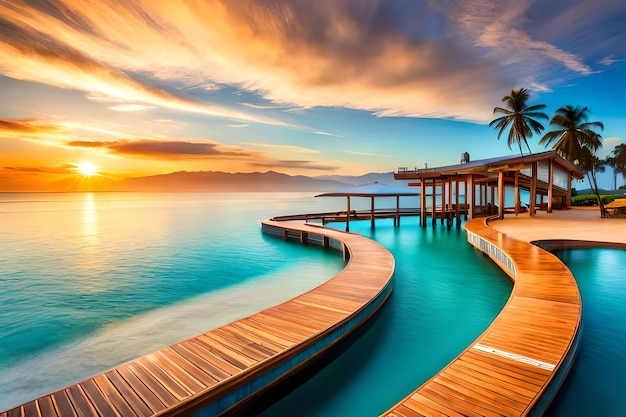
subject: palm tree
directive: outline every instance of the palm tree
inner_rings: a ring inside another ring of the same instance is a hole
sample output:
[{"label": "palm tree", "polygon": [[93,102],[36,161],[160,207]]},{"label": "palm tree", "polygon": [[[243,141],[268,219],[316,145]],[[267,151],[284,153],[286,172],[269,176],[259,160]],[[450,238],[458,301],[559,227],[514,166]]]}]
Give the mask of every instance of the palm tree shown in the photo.
[{"label": "palm tree", "polygon": [[550,121],[550,124],[561,128],[545,134],[538,143],[547,146],[556,140],[553,148],[560,156],[575,164],[577,160],[581,165],[584,157],[582,149],[584,147],[588,148],[593,155],[602,146],[601,135],[592,130],[594,128],[599,128],[603,131],[604,127],[603,122],[586,122],[588,117],[589,108],[569,105],[558,109]]},{"label": "palm tree", "polygon": [[611,156],[607,156],[604,161],[604,164],[607,165],[612,168],[613,172],[613,180],[611,185],[611,189],[614,190],[616,189],[617,174],[619,171],[619,167],[615,158]]},{"label": "palm tree", "polygon": [[622,144],[615,146],[612,152],[612,156],[607,157],[607,161],[614,163],[609,165],[613,168],[614,178],[614,184],[613,189],[617,189],[617,174],[621,172],[625,178],[626,176],[626,144],[622,143]]},{"label": "palm tree", "polygon": [[550,126],[556,126],[560,128],[546,133],[538,143],[547,146],[556,140],[553,149],[564,158],[581,168],[584,174],[587,174],[591,185],[595,191],[602,217],[604,217],[604,208],[597,185],[595,174],[599,169],[600,161],[595,154],[598,149],[602,147],[601,135],[594,131],[593,128],[599,128],[603,131],[604,127],[603,122],[587,122],[589,110],[585,107],[567,105],[558,109],[550,121]]},{"label": "palm tree", "polygon": [[516,141],[520,149],[520,153],[523,157],[522,144],[523,142],[526,146],[531,154],[532,152],[526,139],[533,136],[533,132],[539,134],[544,127],[537,119],[549,119],[545,113],[541,112],[547,105],[541,104],[530,106],[526,105],[530,95],[526,88],[520,88],[518,89],[513,89],[510,94],[502,98],[502,102],[505,102],[507,108],[495,107],[493,111],[494,114],[503,114],[503,116],[497,118],[490,122],[489,127],[495,126],[496,131],[499,129],[498,138],[499,139],[508,126],[509,130],[507,143],[509,150]]}]

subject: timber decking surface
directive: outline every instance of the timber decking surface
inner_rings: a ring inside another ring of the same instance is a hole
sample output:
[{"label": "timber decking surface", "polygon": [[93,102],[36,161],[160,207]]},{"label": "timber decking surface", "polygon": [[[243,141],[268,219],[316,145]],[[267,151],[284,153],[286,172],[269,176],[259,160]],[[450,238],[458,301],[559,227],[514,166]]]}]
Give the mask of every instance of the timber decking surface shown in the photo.
[{"label": "timber decking surface", "polygon": [[272,222],[268,220],[263,222],[272,226],[327,236],[342,242],[350,251],[350,260],[345,269],[324,284],[291,300],[253,315],[175,344],[101,374],[1,413],[0,417],[29,416],[47,417],[88,416],[130,416],[175,415],[186,412],[201,404],[208,403],[243,385],[315,343],[340,325],[347,322],[368,305],[390,284],[395,265],[394,258],[383,246],[362,236],[305,224],[301,221]]},{"label": "timber decking surface", "polygon": [[524,416],[528,413],[544,391],[569,351],[580,325],[582,308],[579,292],[573,276],[561,261],[553,255],[527,242],[513,238],[488,226],[485,219],[475,219],[466,224],[466,229],[491,243],[505,252],[514,263],[516,271],[513,290],[507,304],[485,332],[445,368],[384,414],[389,417],[446,415],[451,416]]}]

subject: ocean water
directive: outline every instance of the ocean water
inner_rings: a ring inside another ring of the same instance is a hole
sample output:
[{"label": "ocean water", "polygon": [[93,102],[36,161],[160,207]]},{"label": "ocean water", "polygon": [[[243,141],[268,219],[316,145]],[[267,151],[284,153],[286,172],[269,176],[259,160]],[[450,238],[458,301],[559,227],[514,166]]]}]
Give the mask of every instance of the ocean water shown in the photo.
[{"label": "ocean water", "polygon": [[[311,193],[145,193],[79,193],[75,194],[0,194],[0,348],[0,409],[4,409],[98,373],[175,342],[281,302],[322,283],[345,267],[340,254],[262,235],[259,221],[273,215],[344,210],[345,199],[315,199]],[[403,218],[401,228],[394,228],[391,220],[379,220],[371,231],[369,222],[351,222],[351,230],[372,237],[391,250],[396,259],[395,291],[366,332],[326,368],[263,413],[267,416],[289,415],[296,408],[299,415],[377,415],[393,405],[451,360],[485,329],[507,301],[512,284],[500,269],[466,242],[465,232],[455,227],[419,228],[416,218]],[[352,199],[353,209],[369,208],[369,199]],[[376,207],[394,207],[395,200],[376,199]]]},{"label": "ocean water", "polygon": [[626,416],[626,386],[623,381],[626,374],[626,277],[624,272],[626,263],[626,250],[593,248],[562,251],[556,253],[572,272],[580,289],[583,305],[583,329],[579,354],[566,380],[546,415],[550,417],[590,416]]},{"label": "ocean water", "polygon": [[308,290],[331,278],[345,266],[339,253],[289,244],[261,233],[260,220],[274,215],[330,209],[338,201],[314,199],[311,193],[113,193],[26,194],[0,193],[0,353],[0,411],[96,374],[155,350],[279,303]]},{"label": "ocean water", "polygon": [[351,231],[373,238],[391,251],[396,259],[395,284],[394,292],[363,335],[321,371],[262,413],[262,417],[277,417],[289,415],[308,416],[378,416],[403,398],[441,369],[477,338],[501,310],[510,294],[512,283],[497,266],[467,243],[465,231],[455,227],[419,228],[418,218],[403,218],[400,228],[394,228],[391,220],[379,220],[372,231],[368,221],[350,223]]}]

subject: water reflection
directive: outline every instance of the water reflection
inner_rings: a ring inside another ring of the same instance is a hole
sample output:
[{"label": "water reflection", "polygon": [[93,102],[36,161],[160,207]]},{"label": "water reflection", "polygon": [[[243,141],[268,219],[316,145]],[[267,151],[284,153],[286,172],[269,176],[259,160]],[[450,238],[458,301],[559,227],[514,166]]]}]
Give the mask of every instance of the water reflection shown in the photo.
[{"label": "water reflection", "polygon": [[92,247],[99,242],[98,216],[96,202],[95,204],[93,193],[90,192],[85,194],[82,207],[82,239],[86,246]]}]

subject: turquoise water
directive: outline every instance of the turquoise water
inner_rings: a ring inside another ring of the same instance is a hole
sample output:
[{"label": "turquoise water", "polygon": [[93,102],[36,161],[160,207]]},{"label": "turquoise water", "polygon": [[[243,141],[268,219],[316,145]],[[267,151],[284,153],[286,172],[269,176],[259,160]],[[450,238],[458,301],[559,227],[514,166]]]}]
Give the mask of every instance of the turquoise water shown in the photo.
[{"label": "turquoise water", "polygon": [[377,221],[374,232],[369,227],[369,222],[351,223],[351,230],[373,238],[389,249],[396,259],[395,288],[392,295],[366,332],[340,356],[305,383],[262,413],[263,417],[293,415],[304,416],[376,416],[385,411],[411,392],[443,367],[462,351],[489,325],[508,299],[512,284],[499,268],[467,243],[465,232],[454,227],[449,230],[443,227],[421,229],[417,224],[417,219],[403,218],[401,228],[394,228],[390,220]]},{"label": "turquoise water", "polygon": [[192,193],[166,194],[152,193],[0,194],[0,382],[0,411],[106,370],[175,342],[279,303],[318,285],[344,268],[340,253],[290,245],[260,233],[260,220],[275,215],[311,210],[333,201],[314,199],[310,193],[235,193],[213,194]]},{"label": "turquoise water", "polygon": [[[310,193],[185,193],[175,194],[95,193],[91,194],[0,194],[0,341],[0,409],[8,408],[185,338],[252,313],[312,288],[336,274],[344,265],[339,254],[262,235],[259,221],[272,215],[342,210],[346,199],[314,199]],[[494,264],[467,244],[464,231],[454,228],[420,229],[416,219],[404,218],[400,229],[393,227],[391,220],[378,221],[375,231],[369,230],[369,222],[351,223],[351,230],[374,238],[391,250],[396,258],[395,291],[366,333],[325,369],[269,410],[264,415],[290,415],[295,406],[299,415],[379,415],[440,369],[477,337],[501,309],[510,293],[511,283]],[[369,199],[353,199],[353,209],[369,208]],[[376,207],[395,206],[395,201],[380,200]]]},{"label": "turquoise water", "polygon": [[589,416],[626,416],[626,387],[623,380],[626,375],[626,251],[613,249],[577,249],[557,252],[557,256],[567,265],[574,275],[580,290],[583,302],[583,330],[579,354],[576,361],[561,390],[546,415],[552,417]]}]

